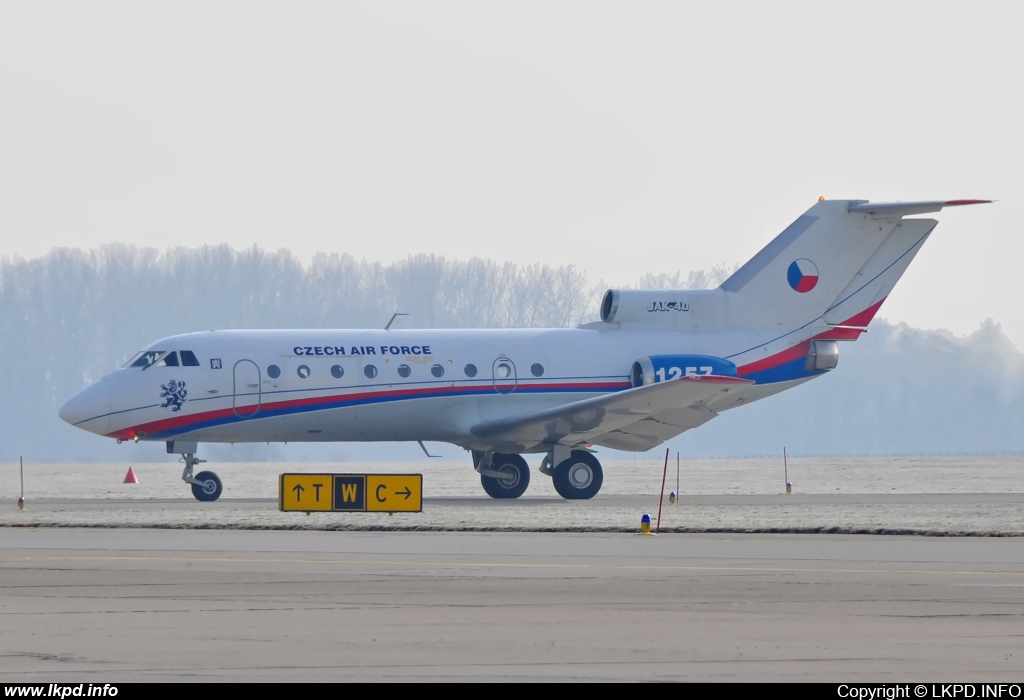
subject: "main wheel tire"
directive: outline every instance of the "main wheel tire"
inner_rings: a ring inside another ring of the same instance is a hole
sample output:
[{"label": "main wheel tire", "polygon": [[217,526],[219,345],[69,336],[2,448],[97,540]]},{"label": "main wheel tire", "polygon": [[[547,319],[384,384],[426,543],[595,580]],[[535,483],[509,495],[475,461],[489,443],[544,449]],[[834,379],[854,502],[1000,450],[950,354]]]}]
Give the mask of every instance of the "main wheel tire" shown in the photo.
[{"label": "main wheel tire", "polygon": [[552,477],[554,486],[559,495],[566,499],[574,500],[583,499],[590,499],[598,493],[603,483],[603,470],[598,460],[591,453],[582,451],[573,451],[570,457],[559,464],[555,469]]},{"label": "main wheel tire", "polygon": [[217,475],[212,472],[204,471],[195,475],[195,479],[202,483],[192,483],[191,486],[194,497],[200,501],[215,501],[221,496],[223,489],[222,483]]},{"label": "main wheel tire", "polygon": [[515,499],[524,494],[530,482],[530,472],[526,461],[519,455],[501,455],[497,454],[493,456],[491,469],[504,473],[503,477],[494,477],[481,474],[481,483],[486,493],[491,497],[497,499]]}]

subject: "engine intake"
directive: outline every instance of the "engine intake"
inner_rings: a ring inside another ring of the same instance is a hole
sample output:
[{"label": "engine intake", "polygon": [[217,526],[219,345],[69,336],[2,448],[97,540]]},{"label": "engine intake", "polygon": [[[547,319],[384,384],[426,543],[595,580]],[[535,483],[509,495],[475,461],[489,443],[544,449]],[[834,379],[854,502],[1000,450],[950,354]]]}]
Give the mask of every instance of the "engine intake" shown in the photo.
[{"label": "engine intake", "polygon": [[606,323],[621,322],[638,322],[653,323],[668,320],[664,317],[689,312],[694,292],[689,290],[620,290],[608,289],[603,297],[601,307],[601,320]]}]

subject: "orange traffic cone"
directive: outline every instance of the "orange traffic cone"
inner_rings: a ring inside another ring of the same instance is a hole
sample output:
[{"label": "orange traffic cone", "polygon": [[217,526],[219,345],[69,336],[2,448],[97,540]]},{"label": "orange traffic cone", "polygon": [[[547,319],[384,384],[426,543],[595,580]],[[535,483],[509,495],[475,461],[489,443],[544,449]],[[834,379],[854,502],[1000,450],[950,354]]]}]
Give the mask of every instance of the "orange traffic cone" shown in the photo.
[{"label": "orange traffic cone", "polygon": [[138,484],[139,482],[136,476],[132,467],[130,467],[125,478],[123,483],[128,484]]}]

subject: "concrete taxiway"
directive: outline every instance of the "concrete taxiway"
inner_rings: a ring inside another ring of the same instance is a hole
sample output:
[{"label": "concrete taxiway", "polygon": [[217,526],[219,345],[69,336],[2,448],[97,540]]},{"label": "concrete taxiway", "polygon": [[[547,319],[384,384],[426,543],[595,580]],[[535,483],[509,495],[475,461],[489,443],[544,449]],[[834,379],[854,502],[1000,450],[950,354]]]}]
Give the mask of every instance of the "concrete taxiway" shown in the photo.
[{"label": "concrete taxiway", "polygon": [[[364,530],[469,531],[513,532],[517,531],[636,532],[645,511],[655,522],[659,511],[658,497],[614,494],[601,495],[587,502],[569,502],[556,497],[528,498],[506,501],[477,497],[425,498],[420,513],[321,513],[281,512],[275,499],[222,499],[213,503],[199,503],[186,496],[175,499],[39,499],[30,501],[26,510],[0,510],[0,527],[91,527],[118,528]],[[972,493],[968,494],[748,494],[683,496],[677,505],[661,504],[661,530],[669,532],[726,532],[969,535],[982,536],[1024,536],[1024,493]]]},{"label": "concrete taxiway", "polygon": [[[6,682],[247,681],[705,680],[877,682],[881,681],[1020,682],[1024,670],[1024,458],[789,459],[787,473],[776,460],[684,462],[665,489],[681,492],[680,506],[664,505],[660,537],[638,536],[641,513],[657,517],[665,462],[639,459],[608,464],[603,492],[589,502],[558,499],[547,479],[537,478],[526,497],[512,502],[487,500],[466,463],[301,465],[306,472],[424,473],[422,513],[281,513],[276,506],[278,474],[298,467],[270,464],[218,464],[226,496],[214,504],[193,501],[175,464],[134,464],[139,483],[124,484],[126,465],[25,465],[26,509],[15,506],[22,485],[18,466],[0,465],[0,578],[0,675]],[[796,482],[793,495],[782,492],[786,479]]]},{"label": "concrete taxiway", "polygon": [[250,681],[444,681],[448,680],[727,681],[1020,681],[1024,673],[1024,545],[1018,538],[663,534],[657,538],[628,534],[366,532],[1,528],[0,533],[0,674],[6,682]]},{"label": "concrete taxiway", "polygon": [[[25,511],[14,507],[22,487],[19,465],[0,465],[0,527],[101,527],[307,529],[525,530],[635,531],[644,512],[656,518],[665,471],[663,460],[607,460],[603,491],[591,501],[569,502],[557,497],[550,480],[536,473],[525,497],[497,503],[483,496],[479,478],[465,462],[423,461],[402,463],[288,464],[225,463],[208,466],[220,473],[226,494],[216,503],[197,504],[180,478],[180,466],[172,462],[133,465],[139,483],[123,484],[128,466],[123,464],[25,464],[24,475]],[[781,459],[707,460],[668,465],[662,527],[675,532],[719,531],[808,532],[1024,536],[1024,457],[1010,457],[789,459],[786,472]],[[281,472],[423,473],[423,512],[390,516],[386,514],[282,513],[277,510],[278,479]],[[667,501],[669,491],[679,491],[680,505],[672,508]],[[784,493],[786,480],[794,482],[793,494]]]}]

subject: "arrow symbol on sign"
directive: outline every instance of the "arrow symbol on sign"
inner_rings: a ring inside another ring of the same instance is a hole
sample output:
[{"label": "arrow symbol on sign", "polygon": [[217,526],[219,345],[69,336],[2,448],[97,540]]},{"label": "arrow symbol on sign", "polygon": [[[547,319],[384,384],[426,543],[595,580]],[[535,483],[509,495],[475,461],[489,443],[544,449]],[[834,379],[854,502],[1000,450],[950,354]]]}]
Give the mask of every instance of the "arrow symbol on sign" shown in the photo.
[{"label": "arrow symbol on sign", "polygon": [[301,494],[305,489],[301,484],[297,484],[292,490],[296,493],[296,501],[299,502],[301,501]]},{"label": "arrow symbol on sign", "polygon": [[404,491],[397,491],[397,494],[404,494],[405,496],[405,500],[407,500],[411,497],[412,493],[408,486],[407,486]]}]

